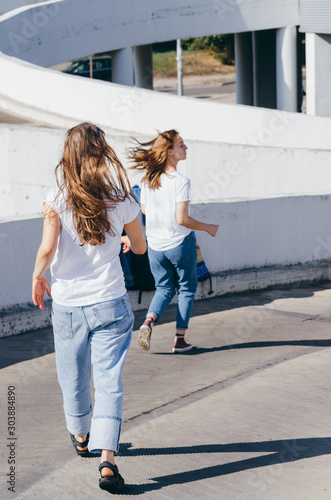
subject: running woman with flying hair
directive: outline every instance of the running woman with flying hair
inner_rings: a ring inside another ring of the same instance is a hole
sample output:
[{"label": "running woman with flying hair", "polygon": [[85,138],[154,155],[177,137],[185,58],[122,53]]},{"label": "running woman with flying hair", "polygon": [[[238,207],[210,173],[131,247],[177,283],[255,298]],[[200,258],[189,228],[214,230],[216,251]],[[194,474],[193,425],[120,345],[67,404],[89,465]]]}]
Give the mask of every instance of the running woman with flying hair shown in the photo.
[{"label": "running woman with flying hair", "polygon": [[185,336],[192,310],[197,284],[197,257],[196,242],[193,230],[207,231],[211,236],[215,237],[219,226],[198,221],[190,216],[190,180],[176,170],[178,162],[186,159],[187,147],[176,130],[170,130],[159,134],[151,141],[143,143],[138,142],[138,146],[129,150],[129,157],[134,164],[131,168],[142,174],[141,209],[146,216],[146,233],[148,244],[148,254],[151,270],[155,280],[156,291],[149,307],[146,319],[140,329],[138,340],[138,345],[144,350],[150,350],[152,329],[155,323],[161,316],[175,294],[177,287],[178,298],[175,341],[171,350],[175,353],[180,353],[190,350],[193,346],[185,341]]}]

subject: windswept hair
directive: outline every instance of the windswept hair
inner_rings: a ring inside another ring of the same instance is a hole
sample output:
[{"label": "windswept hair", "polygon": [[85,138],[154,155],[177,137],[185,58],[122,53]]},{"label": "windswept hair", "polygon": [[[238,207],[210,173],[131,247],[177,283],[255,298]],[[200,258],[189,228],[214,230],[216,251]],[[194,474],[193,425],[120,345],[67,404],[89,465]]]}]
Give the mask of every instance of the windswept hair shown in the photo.
[{"label": "windswept hair", "polygon": [[104,132],[95,125],[90,123],[82,123],[68,130],[65,140],[63,155],[55,171],[57,183],[66,200],[66,207],[72,210],[73,223],[82,246],[88,244],[93,246],[105,243],[106,234],[115,235],[109,218],[109,211],[115,209],[117,203],[122,202],[127,198],[131,199],[132,190],[125,170],[114,151],[106,142]]},{"label": "windswept hair", "polygon": [[139,146],[129,149],[128,153],[129,159],[135,164],[129,168],[143,173],[142,182],[147,184],[148,187],[152,189],[157,189],[161,186],[160,177],[165,171],[167,163],[167,151],[173,148],[176,139],[178,138],[179,134],[176,130],[170,130],[158,134],[156,138],[149,142],[141,143],[136,140]]}]

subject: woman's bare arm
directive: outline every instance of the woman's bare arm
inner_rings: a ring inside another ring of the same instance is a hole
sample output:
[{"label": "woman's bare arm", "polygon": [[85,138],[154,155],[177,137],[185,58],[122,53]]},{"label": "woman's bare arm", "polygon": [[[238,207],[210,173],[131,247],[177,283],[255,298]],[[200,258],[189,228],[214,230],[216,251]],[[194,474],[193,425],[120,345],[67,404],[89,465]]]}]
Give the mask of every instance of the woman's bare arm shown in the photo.
[{"label": "woman's bare arm", "polygon": [[133,221],[129,223],[124,225],[124,229],[129,239],[131,250],[136,254],[144,254],[147,248],[146,244],[141,228],[138,218],[136,217]]},{"label": "woman's bare arm", "polygon": [[189,215],[189,201],[181,202],[176,203],[176,220],[178,224],[183,226],[189,229],[195,230],[199,230],[208,232],[211,236],[215,237],[217,233],[219,226],[214,224],[209,224],[202,222],[196,220]]},{"label": "woman's bare arm", "polygon": [[45,203],[43,232],[42,241],[37,254],[33,275],[32,292],[33,303],[41,309],[44,309],[44,293],[45,289],[50,297],[51,295],[49,284],[44,275],[44,274],[52,262],[56,249],[61,225],[59,215],[46,203]]}]

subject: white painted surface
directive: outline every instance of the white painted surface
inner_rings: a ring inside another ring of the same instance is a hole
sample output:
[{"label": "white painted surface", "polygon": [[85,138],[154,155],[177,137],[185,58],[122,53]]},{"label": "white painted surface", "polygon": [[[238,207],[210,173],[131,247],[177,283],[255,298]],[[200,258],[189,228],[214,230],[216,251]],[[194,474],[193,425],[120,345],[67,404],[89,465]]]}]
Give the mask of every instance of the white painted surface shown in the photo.
[{"label": "white painted surface", "polygon": [[0,252],[1,256],[0,267],[1,282],[0,301],[1,308],[31,302],[31,279],[37,250],[41,241],[42,227],[42,218],[35,219],[15,220],[0,224]]},{"label": "white painted surface", "polygon": [[297,112],[297,30],[296,26],[289,26],[285,28],[281,28],[276,31],[276,70],[277,92],[277,109],[287,111]]},{"label": "white painted surface", "polygon": [[[331,208],[331,196],[290,197],[247,201],[201,204],[192,206],[192,215],[201,220],[220,224],[220,231],[214,239],[206,233],[196,232],[205,262],[212,273],[258,269],[273,266],[283,266],[303,264],[314,262],[318,263],[331,258],[331,219],[329,215]],[[2,278],[0,292],[0,309],[31,302],[31,276],[38,247],[40,243],[42,231],[42,218],[16,220],[0,223],[0,274]],[[298,268],[299,275],[303,272]],[[295,275],[291,275],[292,281]]]},{"label": "white painted surface", "polygon": [[112,82],[123,85],[133,86],[134,82],[133,65],[133,56],[132,47],[127,47],[122,49],[116,50],[112,52]]},{"label": "white painted surface", "polygon": [[331,123],[330,118],[312,117],[303,114],[283,112],[254,107],[218,103],[160,93],[149,90],[128,87],[100,81],[95,81],[42,68],[4,55],[0,55],[0,71],[8,77],[0,79],[0,109],[21,117],[38,121],[52,127],[68,128],[82,121],[89,120],[101,126],[108,132],[130,135],[135,134],[154,136],[157,130],[166,130],[177,127],[186,139],[243,144],[251,144],[297,148],[330,149]]},{"label": "white painted surface", "polygon": [[279,4],[279,0],[203,0],[169,0],[165,3],[161,0],[146,0],[142,3],[135,0],[93,0],[64,0],[40,7],[36,6],[28,11],[11,17],[2,23],[0,35],[0,50],[8,54],[45,66],[51,66],[62,62],[94,53],[182,38],[274,28],[299,24],[298,0],[288,0]]},{"label": "white painted surface", "polygon": [[[205,203],[235,200],[255,199],[322,194],[330,194],[331,184],[331,150],[293,149],[258,146],[260,147],[189,140],[182,134],[188,148],[187,161],[179,163],[179,171],[188,176],[192,183],[192,197],[194,203]],[[0,125],[0,218],[41,213],[43,196],[46,190],[55,184],[54,170],[59,161],[63,150],[64,130]],[[132,144],[129,138],[121,136],[107,135],[107,139],[126,168],[130,166],[126,153],[127,148]],[[129,176],[132,184],[138,183],[139,179],[129,170]],[[137,136],[143,140],[145,136]]]},{"label": "white painted surface", "polygon": [[45,0],[1,0],[0,5],[0,15],[1,15],[19,8],[26,7],[35,4],[41,3]]},{"label": "white painted surface", "polygon": [[306,109],[307,115],[316,115],[316,75],[316,39],[317,35],[313,33],[306,33],[305,39],[306,51]]},{"label": "white painted surface", "polygon": [[232,270],[255,269],[278,265],[295,265],[331,258],[331,220],[329,216],[331,209],[331,195],[313,196],[287,197],[268,199],[237,201],[192,205],[192,216],[201,219],[205,222],[219,223],[220,227],[218,235],[213,239],[204,233],[196,232],[202,250],[202,254],[209,269],[214,273]]}]

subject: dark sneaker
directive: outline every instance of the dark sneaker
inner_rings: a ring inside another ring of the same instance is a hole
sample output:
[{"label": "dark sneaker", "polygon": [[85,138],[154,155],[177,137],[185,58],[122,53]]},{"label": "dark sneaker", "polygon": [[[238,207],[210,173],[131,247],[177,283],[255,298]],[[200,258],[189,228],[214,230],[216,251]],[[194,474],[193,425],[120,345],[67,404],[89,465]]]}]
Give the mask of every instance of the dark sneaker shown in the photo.
[{"label": "dark sneaker", "polygon": [[154,325],[154,321],[150,318],[147,318],[143,324],[140,328],[139,336],[137,341],[140,348],[146,351],[150,349],[151,337],[152,329]]},{"label": "dark sneaker", "polygon": [[174,346],[173,344],[172,352],[177,353],[185,352],[191,350],[193,347],[194,346],[186,342],[184,336],[176,336],[175,339]]}]

